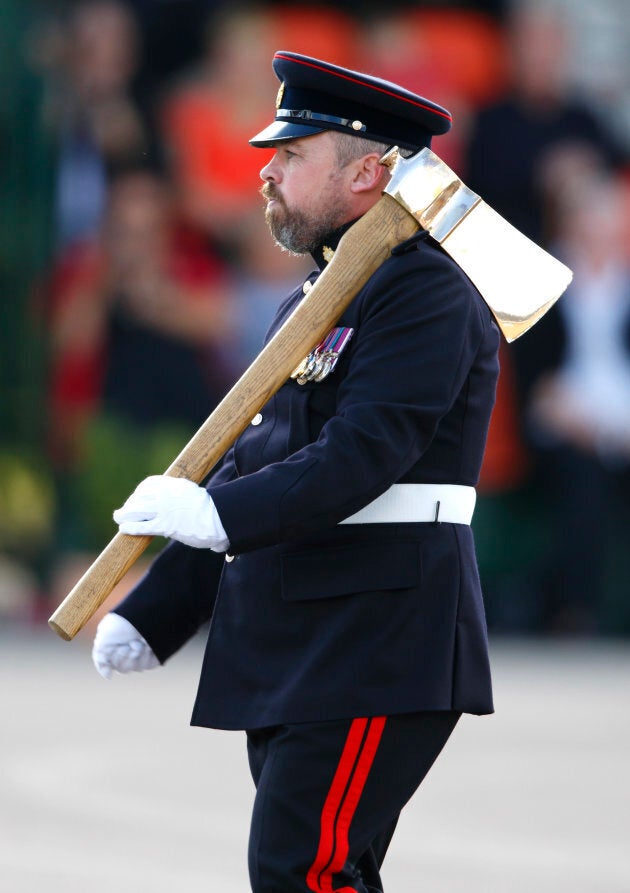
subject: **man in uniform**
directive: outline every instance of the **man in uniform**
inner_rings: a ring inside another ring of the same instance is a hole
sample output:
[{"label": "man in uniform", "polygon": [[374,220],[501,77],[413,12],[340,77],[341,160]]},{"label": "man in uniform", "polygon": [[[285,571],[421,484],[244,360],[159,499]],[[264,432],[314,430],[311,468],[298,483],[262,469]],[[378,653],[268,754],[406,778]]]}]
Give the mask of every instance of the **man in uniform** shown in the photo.
[{"label": "man in uniform", "polygon": [[[470,522],[495,389],[499,335],[489,309],[463,272],[424,232],[398,247],[362,288],[335,327],[256,417],[203,486],[167,476],[147,478],[114,517],[123,533],[164,535],[173,538],[135,590],[98,626],[93,658],[102,675],[149,668],[165,661],[210,619],[209,636],[192,723],[208,727],[246,730],[251,771],[257,788],[249,846],[250,879],[254,893],[381,892],[379,869],[401,811],[443,747],[462,712],[483,714],[493,712],[484,615]],[[448,111],[396,85],[295,53],[277,52],[272,65],[281,83],[274,122],[250,142],[276,151],[261,173],[268,223],[275,240],[289,252],[310,253],[319,268],[280,306],[269,335],[280,326],[331,258],[343,233],[379,199],[390,174],[379,160],[392,144],[412,155],[451,126]]]}]

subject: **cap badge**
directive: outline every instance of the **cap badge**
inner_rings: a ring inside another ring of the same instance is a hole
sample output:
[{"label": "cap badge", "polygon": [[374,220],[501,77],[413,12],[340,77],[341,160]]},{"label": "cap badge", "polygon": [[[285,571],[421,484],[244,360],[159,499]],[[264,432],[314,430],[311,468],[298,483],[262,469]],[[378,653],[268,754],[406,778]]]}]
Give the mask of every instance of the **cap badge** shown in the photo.
[{"label": "cap badge", "polygon": [[351,124],[352,130],[353,128],[356,132],[362,129],[364,125],[363,124],[360,120],[354,120]]},{"label": "cap badge", "polygon": [[318,382],[326,378],[335,367],[340,356],[354,333],[354,329],[350,327],[335,327],[298,366],[291,375],[292,379],[296,380],[298,384],[303,385],[309,382]]},{"label": "cap badge", "polygon": [[279,109],[284,95],[285,89],[285,84],[286,83],[282,82],[279,88],[277,93],[275,105],[276,109]]}]

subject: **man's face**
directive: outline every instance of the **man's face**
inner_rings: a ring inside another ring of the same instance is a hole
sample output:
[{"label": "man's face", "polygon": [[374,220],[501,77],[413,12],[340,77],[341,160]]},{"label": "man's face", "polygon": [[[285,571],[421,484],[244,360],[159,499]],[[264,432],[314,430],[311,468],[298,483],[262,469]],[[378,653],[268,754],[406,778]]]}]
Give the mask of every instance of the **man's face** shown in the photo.
[{"label": "man's face", "polygon": [[347,168],[340,169],[334,136],[329,130],[309,137],[278,143],[274,157],[261,171],[261,178],[266,181],[261,191],[267,202],[265,217],[274,238],[279,245],[294,254],[306,254],[318,247],[326,235],[357,216],[353,211],[353,197],[349,187],[351,175]]}]

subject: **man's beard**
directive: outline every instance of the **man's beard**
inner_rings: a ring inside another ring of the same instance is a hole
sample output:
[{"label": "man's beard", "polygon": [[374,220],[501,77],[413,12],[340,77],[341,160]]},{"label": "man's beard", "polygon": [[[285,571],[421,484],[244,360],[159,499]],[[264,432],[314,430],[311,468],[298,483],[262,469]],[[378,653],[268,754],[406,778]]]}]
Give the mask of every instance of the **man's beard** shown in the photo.
[{"label": "man's beard", "polygon": [[275,242],[290,254],[301,255],[312,253],[318,248],[330,233],[341,226],[347,218],[347,210],[344,204],[339,198],[333,199],[324,212],[315,215],[296,209],[289,209],[273,184],[268,182],[259,190],[266,199],[273,199],[278,203],[271,211],[268,205],[265,211],[265,218]]}]

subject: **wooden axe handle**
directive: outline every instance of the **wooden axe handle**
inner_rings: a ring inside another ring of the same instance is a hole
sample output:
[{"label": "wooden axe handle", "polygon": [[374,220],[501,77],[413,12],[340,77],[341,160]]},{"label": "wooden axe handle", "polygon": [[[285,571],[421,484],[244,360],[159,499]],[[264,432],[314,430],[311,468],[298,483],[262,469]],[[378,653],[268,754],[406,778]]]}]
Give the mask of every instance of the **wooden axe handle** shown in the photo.
[{"label": "wooden axe handle", "polygon": [[[164,474],[201,482],[259,411],[285,382],[304,357],[323,339],[367,280],[390,255],[391,249],[414,234],[419,224],[394,198],[384,194],[380,201],[352,226],[342,238],[333,258],[310,291],[169,467]],[[150,536],[130,536],[118,532],[49,619],[49,626],[66,641],[72,639],[98,609],[152,540]]]}]

